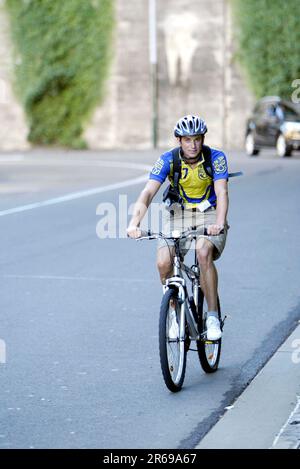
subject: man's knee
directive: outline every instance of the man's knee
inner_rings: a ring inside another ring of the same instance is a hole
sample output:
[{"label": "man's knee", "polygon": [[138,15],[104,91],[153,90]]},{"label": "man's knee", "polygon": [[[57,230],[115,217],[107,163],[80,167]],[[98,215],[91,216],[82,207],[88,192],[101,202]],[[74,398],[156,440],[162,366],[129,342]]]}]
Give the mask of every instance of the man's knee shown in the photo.
[{"label": "man's knee", "polygon": [[207,266],[211,264],[213,260],[213,254],[214,246],[210,243],[206,243],[197,249],[197,256],[200,266]]},{"label": "man's knee", "polygon": [[169,250],[167,251],[163,248],[162,248],[158,250],[157,259],[157,267],[160,272],[169,272],[172,268],[172,258],[171,258]]},{"label": "man's knee", "polygon": [[169,272],[172,268],[172,264],[169,259],[164,258],[160,258],[158,259],[157,260],[157,267],[160,272]]}]

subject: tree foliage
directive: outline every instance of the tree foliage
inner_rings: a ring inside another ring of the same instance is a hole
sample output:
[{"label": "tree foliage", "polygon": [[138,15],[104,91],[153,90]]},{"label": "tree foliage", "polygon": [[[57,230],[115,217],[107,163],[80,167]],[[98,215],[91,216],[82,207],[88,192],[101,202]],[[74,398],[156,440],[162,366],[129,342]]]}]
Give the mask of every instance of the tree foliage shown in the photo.
[{"label": "tree foliage", "polygon": [[16,87],[25,108],[30,128],[29,141],[39,144],[55,144],[76,147],[85,146],[81,136],[85,124],[95,106],[101,99],[109,62],[113,23],[113,0],[5,0],[11,21],[11,27],[16,53]]},{"label": "tree foliage", "polygon": [[300,31],[299,0],[232,0],[233,8],[238,35],[239,47],[238,57],[246,69],[250,85],[257,98],[267,95],[279,95],[289,100],[293,91],[292,83],[295,79],[300,78]]}]

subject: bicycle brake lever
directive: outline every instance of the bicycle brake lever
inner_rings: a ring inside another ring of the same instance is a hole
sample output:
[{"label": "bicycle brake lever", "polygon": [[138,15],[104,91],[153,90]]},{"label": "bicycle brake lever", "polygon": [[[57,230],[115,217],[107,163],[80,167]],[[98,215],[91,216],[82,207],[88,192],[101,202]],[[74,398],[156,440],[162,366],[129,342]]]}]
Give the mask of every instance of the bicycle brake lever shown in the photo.
[{"label": "bicycle brake lever", "polygon": [[158,239],[158,236],[157,235],[154,235],[150,236],[145,236],[134,239],[137,241],[145,240],[145,239],[149,240]]}]

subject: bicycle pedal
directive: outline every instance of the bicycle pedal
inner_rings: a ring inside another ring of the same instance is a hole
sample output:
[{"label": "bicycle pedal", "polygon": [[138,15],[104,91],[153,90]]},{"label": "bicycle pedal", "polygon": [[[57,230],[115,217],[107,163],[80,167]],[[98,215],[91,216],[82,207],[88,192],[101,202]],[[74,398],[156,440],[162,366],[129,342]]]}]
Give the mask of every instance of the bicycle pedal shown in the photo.
[{"label": "bicycle pedal", "polygon": [[216,340],[208,340],[206,339],[204,340],[205,344],[218,344],[220,339]]},{"label": "bicycle pedal", "polygon": [[201,340],[206,344],[216,344],[214,343],[218,344],[219,343],[219,339],[217,340],[209,340],[207,339],[207,335],[206,331],[204,332],[200,335],[200,340]]}]

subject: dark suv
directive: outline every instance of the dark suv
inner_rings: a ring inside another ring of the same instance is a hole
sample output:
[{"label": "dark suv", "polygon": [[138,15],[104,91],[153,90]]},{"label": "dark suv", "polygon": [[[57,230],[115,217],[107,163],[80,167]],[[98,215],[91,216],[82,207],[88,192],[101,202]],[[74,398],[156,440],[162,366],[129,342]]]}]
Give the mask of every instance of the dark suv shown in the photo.
[{"label": "dark suv", "polygon": [[291,156],[293,149],[300,149],[300,115],[291,102],[283,100],[278,97],[266,97],[259,100],[253,111],[252,117],[248,119],[246,127],[245,149],[249,156],[257,155],[262,147],[276,147],[278,155],[282,157],[287,156]]}]

